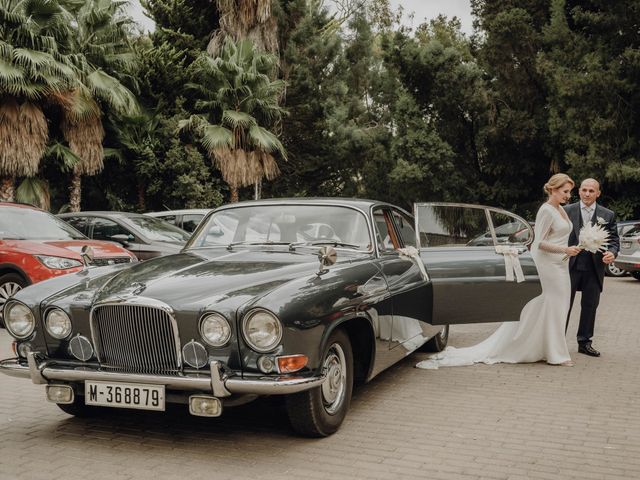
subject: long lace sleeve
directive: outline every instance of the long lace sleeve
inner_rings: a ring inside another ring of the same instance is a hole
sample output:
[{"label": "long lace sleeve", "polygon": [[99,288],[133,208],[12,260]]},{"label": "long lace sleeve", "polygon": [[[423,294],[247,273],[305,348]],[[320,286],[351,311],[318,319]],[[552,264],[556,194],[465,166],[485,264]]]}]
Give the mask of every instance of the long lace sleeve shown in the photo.
[{"label": "long lace sleeve", "polygon": [[534,245],[541,250],[553,253],[565,253],[566,246],[556,244],[546,241],[551,231],[553,222],[553,212],[548,208],[544,206],[539,209],[536,217],[535,228],[534,226],[535,238]]}]

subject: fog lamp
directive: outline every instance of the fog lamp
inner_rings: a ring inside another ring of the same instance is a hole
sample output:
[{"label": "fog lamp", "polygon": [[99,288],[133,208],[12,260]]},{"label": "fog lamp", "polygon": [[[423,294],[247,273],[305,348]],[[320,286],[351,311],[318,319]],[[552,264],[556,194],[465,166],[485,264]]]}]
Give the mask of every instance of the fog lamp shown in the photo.
[{"label": "fog lamp", "polygon": [[283,356],[277,357],[277,361],[278,367],[280,373],[290,373],[298,371],[305,367],[308,361],[308,356],[300,354],[295,355]]},{"label": "fog lamp", "polygon": [[193,395],[189,397],[189,408],[190,414],[197,416],[214,417],[219,417],[222,413],[222,405],[221,400],[213,396],[197,395]]},{"label": "fog lamp", "polygon": [[268,356],[261,356],[258,360],[257,364],[259,369],[264,373],[269,373],[273,371],[275,364],[275,363],[272,357]]},{"label": "fog lamp", "polygon": [[73,403],[74,399],[74,392],[72,387],[67,385],[46,385],[46,392],[47,400],[54,403],[63,404],[69,404]]},{"label": "fog lamp", "polygon": [[26,358],[28,354],[28,353],[32,351],[32,347],[30,343],[19,343],[17,347],[17,354],[22,358]]}]

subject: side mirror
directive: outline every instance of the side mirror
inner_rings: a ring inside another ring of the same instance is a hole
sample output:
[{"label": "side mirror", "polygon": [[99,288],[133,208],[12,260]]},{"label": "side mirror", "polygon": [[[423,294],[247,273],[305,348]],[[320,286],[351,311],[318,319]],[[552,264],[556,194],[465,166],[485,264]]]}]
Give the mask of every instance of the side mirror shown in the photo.
[{"label": "side mirror", "polygon": [[119,243],[126,247],[129,243],[130,241],[135,240],[133,236],[129,234],[117,234],[109,237],[110,239]]},{"label": "side mirror", "polygon": [[86,269],[93,261],[94,259],[94,253],[93,249],[89,246],[88,245],[84,245],[81,250],[81,255],[82,261]]},{"label": "side mirror", "polygon": [[325,268],[335,264],[337,260],[337,253],[335,249],[330,246],[324,246],[319,249],[318,255],[318,259],[320,263],[320,268],[316,275],[320,276],[328,272],[328,268]]}]

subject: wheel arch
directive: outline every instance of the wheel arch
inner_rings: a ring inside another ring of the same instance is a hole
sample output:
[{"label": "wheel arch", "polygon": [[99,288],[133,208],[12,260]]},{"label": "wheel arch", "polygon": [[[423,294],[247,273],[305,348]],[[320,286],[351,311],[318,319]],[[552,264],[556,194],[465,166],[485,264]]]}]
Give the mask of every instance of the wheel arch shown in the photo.
[{"label": "wheel arch", "polygon": [[353,357],[354,381],[357,384],[365,383],[369,378],[374,364],[375,348],[375,339],[373,327],[371,321],[367,316],[361,315],[354,315],[334,325],[326,331],[323,341],[322,352],[327,346],[327,342],[332,333],[338,329],[343,329],[348,335],[352,350]]},{"label": "wheel arch", "polygon": [[0,263],[0,276],[10,273],[15,273],[21,276],[25,281],[29,285],[33,284],[30,278],[26,273],[26,272],[16,265],[11,263]]}]

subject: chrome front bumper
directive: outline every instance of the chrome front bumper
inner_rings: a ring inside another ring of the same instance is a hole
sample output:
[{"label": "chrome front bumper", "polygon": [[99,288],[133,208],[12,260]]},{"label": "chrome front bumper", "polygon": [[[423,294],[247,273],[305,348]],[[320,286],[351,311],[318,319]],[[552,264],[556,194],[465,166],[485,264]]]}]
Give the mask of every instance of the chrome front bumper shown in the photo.
[{"label": "chrome front bumper", "polygon": [[31,352],[28,356],[26,365],[17,358],[13,358],[0,361],[0,372],[10,376],[31,379],[34,384],[46,384],[56,381],[72,382],[95,381],[136,383],[142,384],[165,385],[167,389],[172,390],[207,392],[217,397],[226,397],[236,394],[252,394],[259,395],[292,394],[321,386],[326,379],[325,375],[308,377],[300,376],[254,377],[244,378],[226,373],[222,363],[218,361],[210,361],[209,372],[210,376],[205,374],[199,375],[163,375],[128,373],[102,370],[70,363],[57,363],[51,360],[39,361],[35,353]]}]

